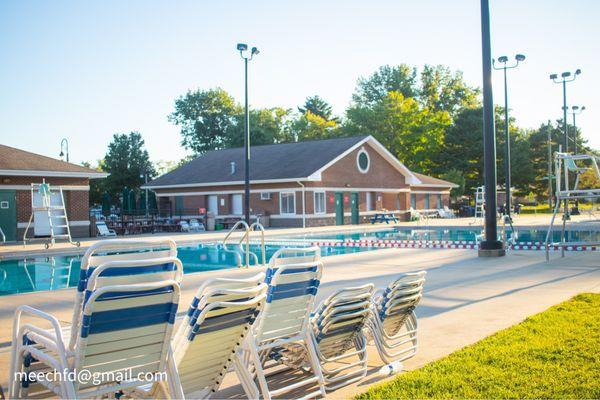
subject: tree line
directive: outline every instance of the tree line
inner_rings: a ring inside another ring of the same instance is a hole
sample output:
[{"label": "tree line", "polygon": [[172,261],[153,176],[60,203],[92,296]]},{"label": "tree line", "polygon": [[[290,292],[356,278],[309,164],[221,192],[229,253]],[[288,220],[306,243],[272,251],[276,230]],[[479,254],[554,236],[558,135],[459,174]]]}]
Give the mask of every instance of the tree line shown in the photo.
[{"label": "tree line", "polygon": [[[349,105],[343,115],[334,115],[331,105],[317,95],[308,97],[304,103],[295,109],[279,107],[249,109],[251,145],[280,143],[371,134],[411,170],[445,179],[458,184],[459,188],[453,191],[454,196],[469,194],[483,183],[483,130],[482,107],[479,89],[466,84],[460,71],[454,71],[442,65],[418,67],[402,64],[395,66],[384,65],[370,75],[359,79]],[[140,175],[145,171],[150,177],[173,168],[191,158],[212,150],[244,146],[244,109],[229,93],[218,87],[189,91],[175,100],[174,110],[167,119],[180,128],[182,146],[191,152],[192,156],[177,163],[165,163],[155,166],[151,164],[141,135],[136,132],[115,135],[103,160],[99,165],[102,170],[111,174],[102,185],[115,197],[124,186],[137,187],[144,182]],[[520,195],[532,195],[541,201],[547,194],[548,136],[554,152],[563,141],[562,121],[545,121],[537,129],[522,129],[512,117],[509,121],[511,153],[512,183]],[[504,180],[504,132],[503,107],[495,107],[498,183]],[[569,125],[569,136],[576,139],[579,150],[590,151],[579,130]]]}]

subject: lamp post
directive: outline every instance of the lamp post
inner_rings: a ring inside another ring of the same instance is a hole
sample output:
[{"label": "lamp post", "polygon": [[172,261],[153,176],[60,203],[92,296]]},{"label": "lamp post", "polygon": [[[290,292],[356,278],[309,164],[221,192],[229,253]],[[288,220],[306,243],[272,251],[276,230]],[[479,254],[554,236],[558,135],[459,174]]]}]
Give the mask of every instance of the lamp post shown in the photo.
[{"label": "lamp post", "polygon": [[[66,155],[66,162],[69,162],[69,157],[68,140],[65,138],[64,137],[61,141],[60,145],[61,151],[59,155],[61,158]],[[62,150],[65,149],[65,151]]]},{"label": "lamp post", "polygon": [[[581,74],[581,70],[577,69],[573,74],[570,72],[562,72],[559,80],[558,74],[551,74],[550,78],[554,83],[558,83],[562,84],[563,90],[563,118],[564,140],[564,145],[563,152],[566,153],[568,152],[568,141],[567,106],[566,88],[566,84],[575,80],[578,75]],[[563,219],[568,220],[569,218],[568,201],[564,199],[564,210]]]},{"label": "lamp post", "polygon": [[245,80],[245,107],[244,140],[245,162],[245,220],[250,226],[250,141],[249,120],[248,97],[248,62],[252,60],[254,56],[259,54],[259,50],[255,47],[252,47],[248,55],[248,44],[238,43],[237,45],[237,49],[240,53],[241,58],[244,60]]},{"label": "lamp post", "polygon": [[496,60],[492,60],[494,70],[503,70],[504,78],[504,95],[505,104],[504,108],[505,132],[505,183],[506,189],[505,214],[509,221],[511,221],[511,177],[510,154],[510,144],[509,125],[508,108],[507,69],[512,69],[517,67],[519,63],[525,60],[525,56],[521,54],[517,54],[515,57],[515,63],[511,65],[507,65],[508,59],[507,55],[499,57],[497,61],[502,65],[496,68]]},{"label": "lamp post", "polygon": [[[573,120],[573,128],[574,134],[572,139],[573,141],[573,153],[577,155],[577,134],[576,119],[576,115],[581,114],[585,110],[585,106],[580,107],[575,105],[571,107],[571,112]],[[577,198],[575,201],[575,206],[571,210],[571,215],[579,215],[580,213],[578,208],[579,204],[579,200]]]},{"label": "lamp post", "polygon": [[480,0],[481,10],[482,65],[483,79],[483,129],[484,159],[485,197],[485,238],[480,242],[479,257],[497,257],[505,255],[505,250],[502,242],[498,240],[496,215],[497,211],[496,196],[496,151],[495,142],[494,109],[491,77],[492,73],[492,68],[489,0]]}]

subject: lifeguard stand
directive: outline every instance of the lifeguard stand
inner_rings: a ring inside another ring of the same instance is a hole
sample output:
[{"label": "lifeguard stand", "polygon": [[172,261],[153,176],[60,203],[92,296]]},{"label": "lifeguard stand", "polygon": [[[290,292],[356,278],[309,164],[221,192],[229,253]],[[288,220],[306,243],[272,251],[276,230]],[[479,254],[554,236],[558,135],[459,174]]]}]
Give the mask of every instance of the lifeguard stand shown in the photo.
[{"label": "lifeguard stand", "polygon": [[[33,240],[41,240],[46,241],[45,246],[46,249],[55,244],[56,239],[66,239],[70,243],[78,247],[80,246],[80,242],[74,242],[72,239],[65,204],[62,188],[55,189],[51,189],[49,184],[44,179],[42,183],[31,183],[31,206],[32,212],[23,236],[23,241],[24,245]],[[33,237],[27,236],[33,222]]]},{"label": "lifeguard stand", "polygon": [[[568,242],[565,238],[565,231],[567,220],[569,220],[568,213],[569,202],[584,199],[596,199],[600,198],[600,188],[583,189],[579,189],[580,175],[590,170],[594,172],[598,180],[600,180],[600,171],[598,165],[599,157],[594,155],[586,154],[572,154],[557,152],[555,156],[556,186],[555,194],[556,198],[556,203],[550,225],[545,239],[546,259],[549,262],[549,253],[550,247],[560,247],[561,251],[561,256],[564,257],[564,251],[566,247],[572,246],[591,245],[600,245],[600,242]],[[561,236],[560,242],[552,242],[552,235],[554,222],[561,206],[564,207]],[[570,185],[570,175],[575,174],[575,180],[572,188]]]}]

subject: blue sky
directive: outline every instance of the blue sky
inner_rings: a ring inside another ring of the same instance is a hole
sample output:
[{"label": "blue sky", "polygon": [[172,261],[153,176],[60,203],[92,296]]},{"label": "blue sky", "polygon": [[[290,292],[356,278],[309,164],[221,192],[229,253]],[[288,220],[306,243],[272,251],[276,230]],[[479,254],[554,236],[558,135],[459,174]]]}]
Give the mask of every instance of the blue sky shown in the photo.
[{"label": "blue sky", "polygon": [[[479,0],[297,1],[91,1],[81,2],[1,0],[0,11],[0,143],[56,157],[61,137],[69,138],[71,162],[101,159],[114,132],[141,131],[153,160],[176,160],[187,154],[180,146],[179,130],[166,120],[177,97],[190,89],[222,87],[241,101],[243,97],[243,66],[234,45],[241,41],[260,47],[261,53],[251,64],[251,105],[258,107],[296,107],[309,95],[318,94],[334,105],[335,112],[342,114],[351,98],[357,78],[369,75],[382,64],[444,64],[463,71],[467,83],[481,87]],[[518,69],[509,71],[510,106],[521,127],[534,127],[545,121],[562,117],[562,91],[547,78],[550,73],[581,68],[584,73],[568,87],[569,104],[585,105],[587,109],[577,120],[593,147],[600,148],[600,97],[600,57],[597,44],[600,37],[600,2],[592,0],[553,1],[549,0],[491,0],[493,56],[523,54],[528,58]],[[494,102],[503,103],[502,81],[499,72],[494,79]]]}]

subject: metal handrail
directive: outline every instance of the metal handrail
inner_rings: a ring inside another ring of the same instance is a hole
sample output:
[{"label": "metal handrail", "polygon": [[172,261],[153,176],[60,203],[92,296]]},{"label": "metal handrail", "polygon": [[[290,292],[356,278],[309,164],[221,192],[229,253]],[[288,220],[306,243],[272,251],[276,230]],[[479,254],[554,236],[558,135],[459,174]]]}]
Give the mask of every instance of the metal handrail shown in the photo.
[{"label": "metal handrail", "polygon": [[[261,244],[262,260],[262,264],[266,266],[266,255],[265,240],[265,236],[264,238],[265,231],[264,226],[258,221],[250,225],[249,229],[252,231],[259,230],[261,234]],[[257,259],[257,263],[258,265],[258,261]]]},{"label": "metal handrail", "polygon": [[228,248],[227,241],[232,234],[237,230],[240,225],[244,227],[244,235],[242,235],[242,238],[238,244],[242,242],[246,237],[246,243],[248,252],[246,252],[246,266],[250,265],[249,264],[249,239],[248,235],[249,227],[245,221],[241,220],[236,222],[224,238],[222,243],[224,251],[235,254],[238,262],[238,267],[240,268],[243,266],[241,256],[237,251]]},{"label": "metal handrail", "polygon": [[[260,264],[258,256],[254,252],[250,251],[250,233],[255,230],[259,230],[261,234],[262,265],[266,265],[266,256],[264,234],[264,228],[258,221],[249,226],[245,221],[240,220],[233,226],[224,238],[222,243],[224,251],[235,254],[239,268],[245,267],[242,261],[242,255],[245,255],[245,266],[247,269],[250,265],[250,258],[252,258],[256,265]],[[228,247],[228,240],[234,232],[238,231],[238,227],[242,227],[244,231],[237,244],[239,251],[234,250]]]},{"label": "metal handrail", "polygon": [[1,228],[0,226],[0,235],[2,238],[2,243],[5,243],[6,241],[6,237],[2,229]]}]

